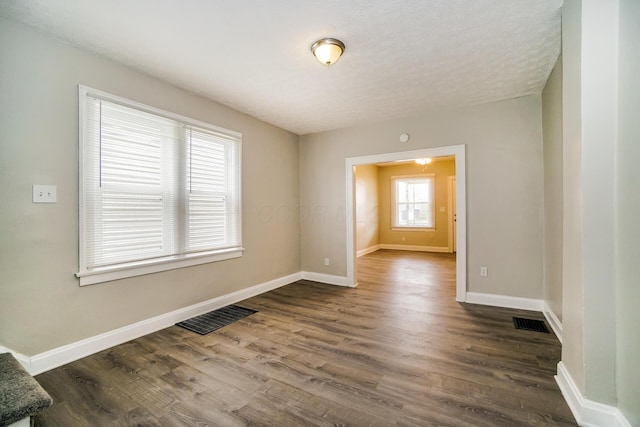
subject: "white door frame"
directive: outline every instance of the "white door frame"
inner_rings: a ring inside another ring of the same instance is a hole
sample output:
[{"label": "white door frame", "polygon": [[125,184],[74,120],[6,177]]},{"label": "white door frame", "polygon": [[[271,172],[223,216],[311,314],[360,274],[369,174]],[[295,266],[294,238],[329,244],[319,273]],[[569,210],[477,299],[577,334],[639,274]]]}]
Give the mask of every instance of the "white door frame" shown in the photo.
[{"label": "white door frame", "polygon": [[465,145],[450,146],[365,156],[346,158],[346,240],[347,250],[346,254],[347,278],[347,286],[356,287],[356,274],[355,215],[355,166],[369,164],[408,160],[426,157],[455,156],[456,178],[457,232],[456,245],[457,249],[456,268],[456,300],[462,302],[466,301],[467,286],[466,231],[466,172]]},{"label": "white door frame", "polygon": [[451,197],[454,192],[454,184],[453,184],[456,180],[456,175],[452,176],[447,176],[447,185],[448,213],[447,211],[448,219],[448,248],[450,253],[456,252],[455,245],[453,241],[453,237],[456,231],[456,220],[455,216],[453,198]]}]

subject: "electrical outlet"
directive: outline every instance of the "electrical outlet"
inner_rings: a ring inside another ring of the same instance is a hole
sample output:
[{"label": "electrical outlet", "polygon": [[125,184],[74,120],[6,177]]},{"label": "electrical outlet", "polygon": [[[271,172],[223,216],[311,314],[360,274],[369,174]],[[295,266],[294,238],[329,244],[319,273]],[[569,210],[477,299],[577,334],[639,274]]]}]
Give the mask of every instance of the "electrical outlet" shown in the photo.
[{"label": "electrical outlet", "polygon": [[489,276],[488,275],[488,271],[487,267],[481,267],[480,270],[480,276],[485,277]]},{"label": "electrical outlet", "polygon": [[57,187],[54,185],[35,185],[35,183],[32,187],[32,199],[33,203],[57,203]]},{"label": "electrical outlet", "polygon": [[325,258],[324,262],[325,266],[329,266],[330,265],[330,261],[329,258]]}]

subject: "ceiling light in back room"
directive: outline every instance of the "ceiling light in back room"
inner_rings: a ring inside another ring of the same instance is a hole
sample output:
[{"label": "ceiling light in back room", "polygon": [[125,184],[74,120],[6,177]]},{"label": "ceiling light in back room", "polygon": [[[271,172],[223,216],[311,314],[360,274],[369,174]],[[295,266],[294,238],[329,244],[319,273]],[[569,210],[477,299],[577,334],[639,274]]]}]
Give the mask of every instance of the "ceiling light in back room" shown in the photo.
[{"label": "ceiling light in back room", "polygon": [[420,159],[416,159],[415,162],[420,165],[426,165],[431,163],[432,161],[432,159],[430,158],[418,158]]}]

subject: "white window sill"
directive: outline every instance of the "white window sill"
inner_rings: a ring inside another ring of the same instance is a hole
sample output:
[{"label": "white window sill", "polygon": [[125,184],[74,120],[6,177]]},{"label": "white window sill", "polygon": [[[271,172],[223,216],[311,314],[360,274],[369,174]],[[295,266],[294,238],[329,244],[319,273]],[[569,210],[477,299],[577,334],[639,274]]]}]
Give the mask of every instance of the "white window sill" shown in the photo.
[{"label": "white window sill", "polygon": [[392,226],[392,231],[398,231],[417,232],[436,232],[435,228],[423,227],[404,227],[394,226],[393,228]]},{"label": "white window sill", "polygon": [[245,248],[233,248],[233,249],[211,252],[204,254],[185,256],[179,258],[158,260],[141,262],[134,265],[119,265],[88,271],[82,271],[75,274],[80,280],[80,286],[84,286],[126,278],[197,265],[241,257]]}]

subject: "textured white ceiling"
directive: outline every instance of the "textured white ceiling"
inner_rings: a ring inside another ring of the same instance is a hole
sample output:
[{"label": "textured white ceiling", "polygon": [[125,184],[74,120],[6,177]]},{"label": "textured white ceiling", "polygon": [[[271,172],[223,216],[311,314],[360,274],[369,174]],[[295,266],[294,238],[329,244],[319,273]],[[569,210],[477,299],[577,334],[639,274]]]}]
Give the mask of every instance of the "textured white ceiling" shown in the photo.
[{"label": "textured white ceiling", "polygon": [[[392,118],[414,115],[432,108],[476,104],[540,93],[560,51],[560,11],[562,0],[154,0],[2,0],[0,4],[0,15],[32,26],[74,45],[102,54],[149,74],[296,133],[305,134]],[[320,37],[339,37],[346,45],[346,52],[339,62],[330,68],[321,66],[309,51],[310,45]]]}]

